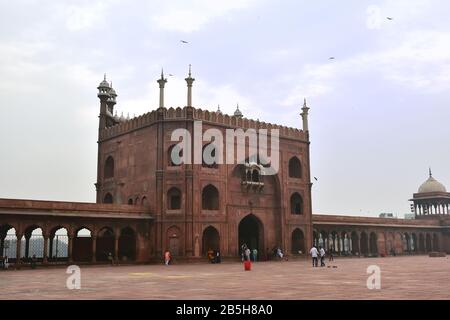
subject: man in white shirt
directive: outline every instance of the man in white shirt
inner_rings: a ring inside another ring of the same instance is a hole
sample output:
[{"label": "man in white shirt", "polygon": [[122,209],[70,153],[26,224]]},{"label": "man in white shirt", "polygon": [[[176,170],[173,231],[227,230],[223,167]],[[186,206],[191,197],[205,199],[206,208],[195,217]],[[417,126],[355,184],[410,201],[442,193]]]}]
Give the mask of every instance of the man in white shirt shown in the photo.
[{"label": "man in white shirt", "polygon": [[314,267],[318,267],[318,253],[319,255],[317,248],[314,246],[313,246],[310,251],[310,253],[312,257],[313,268]]},{"label": "man in white shirt", "polygon": [[319,245],[319,250],[321,265],[321,267],[324,267],[325,265],[324,261],[325,257],[326,254],[324,249],[320,246]]}]

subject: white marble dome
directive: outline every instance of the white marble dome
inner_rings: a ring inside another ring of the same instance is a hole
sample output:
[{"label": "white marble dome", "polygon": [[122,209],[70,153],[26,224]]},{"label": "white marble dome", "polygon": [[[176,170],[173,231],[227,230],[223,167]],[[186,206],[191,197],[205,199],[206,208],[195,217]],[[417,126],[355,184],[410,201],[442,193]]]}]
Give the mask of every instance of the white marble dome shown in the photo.
[{"label": "white marble dome", "polygon": [[441,183],[435,179],[433,177],[430,172],[430,176],[419,188],[418,193],[423,193],[442,192],[447,192],[445,186]]}]

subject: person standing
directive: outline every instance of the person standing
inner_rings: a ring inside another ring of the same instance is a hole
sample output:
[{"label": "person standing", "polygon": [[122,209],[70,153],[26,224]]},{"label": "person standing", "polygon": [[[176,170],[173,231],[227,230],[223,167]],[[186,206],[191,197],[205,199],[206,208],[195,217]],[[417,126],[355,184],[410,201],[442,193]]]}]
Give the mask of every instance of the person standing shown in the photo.
[{"label": "person standing", "polygon": [[33,255],[31,259],[31,267],[32,269],[36,269],[37,264],[37,260],[36,255]]},{"label": "person standing", "polygon": [[168,266],[171,260],[171,255],[169,250],[166,250],[164,254],[165,265],[167,265]]},{"label": "person standing", "polygon": [[325,252],[324,247],[323,249],[320,245],[319,247],[319,251],[320,257],[321,267],[324,267],[325,266],[325,262],[324,261],[326,253]]},{"label": "person standing", "polygon": [[242,262],[245,261],[245,254],[247,247],[248,246],[244,243],[241,247],[241,258]]},{"label": "person standing", "polygon": [[333,251],[332,247],[329,251],[329,261],[334,261]]},{"label": "person standing", "polygon": [[249,248],[247,247],[245,250],[245,259],[246,261],[250,261],[250,256],[251,252]]},{"label": "person standing", "polygon": [[318,253],[319,255],[317,248],[314,246],[313,246],[310,251],[310,252],[312,259],[313,267],[317,267],[318,265]]},{"label": "person standing", "polygon": [[221,259],[220,252],[218,249],[215,254],[215,263],[221,263]]},{"label": "person standing", "polygon": [[278,260],[282,260],[283,258],[283,253],[281,249],[281,248],[278,247],[276,250],[276,256],[280,259]]},{"label": "person standing", "polygon": [[253,257],[253,261],[255,262],[257,261],[258,251],[255,247],[252,252]]},{"label": "person standing", "polygon": [[109,260],[111,265],[114,265],[114,260],[111,252],[109,252],[108,255],[108,260]]}]

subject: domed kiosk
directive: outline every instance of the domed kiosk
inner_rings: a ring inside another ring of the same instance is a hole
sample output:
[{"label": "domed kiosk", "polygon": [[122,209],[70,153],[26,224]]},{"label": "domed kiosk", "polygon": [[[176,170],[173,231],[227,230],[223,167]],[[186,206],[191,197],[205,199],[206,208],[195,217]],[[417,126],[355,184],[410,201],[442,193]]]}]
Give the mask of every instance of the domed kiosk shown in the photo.
[{"label": "domed kiosk", "polygon": [[446,215],[448,216],[450,213],[450,193],[448,193],[445,186],[434,178],[430,168],[429,173],[429,178],[419,187],[418,192],[413,195],[413,199],[410,199],[413,203],[412,207],[414,211],[416,218],[431,217]]}]

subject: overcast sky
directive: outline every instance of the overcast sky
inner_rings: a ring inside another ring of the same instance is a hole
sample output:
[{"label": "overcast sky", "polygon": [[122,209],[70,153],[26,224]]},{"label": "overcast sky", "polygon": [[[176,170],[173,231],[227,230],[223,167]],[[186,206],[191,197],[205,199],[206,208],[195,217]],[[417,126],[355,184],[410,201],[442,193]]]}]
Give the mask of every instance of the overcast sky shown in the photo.
[{"label": "overcast sky", "polygon": [[318,178],[313,187],[313,212],[318,213],[357,215],[377,215],[381,212],[392,212],[400,216],[410,211],[408,200],[427,177],[429,165],[436,179],[450,187],[450,34],[450,1],[417,0],[365,1],[298,1],[235,0],[219,1],[92,1],[0,0],[0,197],[80,201],[95,201],[98,114],[99,106],[96,87],[106,73],[119,95],[117,110],[126,114],[143,114],[158,106],[158,86],[156,82],[162,68],[172,74],[166,86],[166,106],[184,106],[186,93],[184,78],[191,63],[194,78],[194,106],[216,110],[219,103],[224,112],[232,114],[237,102],[246,117],[301,128],[300,107],[305,96],[310,106],[311,172]]}]

